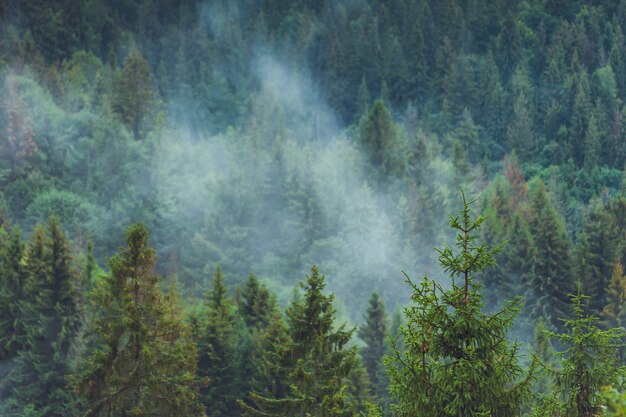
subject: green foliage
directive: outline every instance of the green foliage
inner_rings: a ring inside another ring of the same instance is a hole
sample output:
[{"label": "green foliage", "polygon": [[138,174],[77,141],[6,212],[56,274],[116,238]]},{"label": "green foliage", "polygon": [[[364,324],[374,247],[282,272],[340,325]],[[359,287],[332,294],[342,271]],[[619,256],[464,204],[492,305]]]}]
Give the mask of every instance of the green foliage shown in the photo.
[{"label": "green foliage", "polygon": [[24,263],[24,245],[21,240],[21,235],[18,228],[8,235],[3,231],[3,239],[0,251],[0,285],[0,361],[6,361],[15,358],[21,349],[23,342],[23,328],[20,328],[21,313],[18,301],[24,299],[25,292],[26,270]]},{"label": "green foliage", "polygon": [[602,386],[620,383],[626,369],[618,364],[618,353],[625,335],[624,328],[614,328],[602,331],[596,324],[597,318],[585,314],[585,303],[589,297],[582,294],[579,280],[577,294],[571,295],[573,318],[563,320],[566,331],[562,333],[547,332],[548,334],[567,349],[558,353],[561,358],[560,368],[550,372],[555,380],[553,395],[543,399],[534,411],[534,416],[552,416],[589,417],[601,415],[606,399],[601,394]]},{"label": "green foliage", "polygon": [[300,285],[305,292],[302,301],[294,300],[287,309],[287,341],[281,346],[276,346],[279,360],[276,366],[290,389],[281,396],[266,396],[253,392],[250,396],[251,404],[241,403],[245,416],[320,416],[354,416],[354,411],[346,397],[347,391],[346,379],[355,365],[356,352],[354,348],[348,349],[345,345],[350,341],[353,331],[345,329],[345,324],[336,328],[333,322],[335,310],[332,304],[333,296],[322,294],[325,285],[324,278],[314,265],[306,281]]},{"label": "green foliage", "polygon": [[609,283],[606,289],[606,299],[602,314],[605,324],[607,328],[625,327],[626,321],[626,279],[620,257],[615,260],[615,264]]},{"label": "green foliage", "polygon": [[242,398],[244,394],[241,389],[243,375],[238,375],[239,363],[243,360],[240,353],[242,339],[238,338],[235,308],[227,293],[227,289],[224,283],[221,269],[218,265],[215,271],[212,288],[207,300],[205,309],[201,310],[202,317],[194,317],[196,324],[194,331],[196,342],[198,346],[198,374],[201,378],[205,378],[209,381],[208,385],[200,389],[200,400],[204,406],[208,415],[213,416],[227,416],[234,415],[238,409],[236,400]]},{"label": "green foliage", "polygon": [[[481,229],[486,240],[510,242],[495,258],[498,265],[478,275],[487,312],[515,294],[528,295],[528,306],[515,330],[530,335],[537,318],[545,315],[547,329],[561,328],[574,273],[579,274],[593,314],[600,315],[605,327],[620,323],[620,278],[610,279],[617,258],[626,259],[624,180],[626,153],[626,9],[624,2],[547,0],[526,2],[364,0],[353,2],[290,1],[107,0],[0,0],[0,225],[20,225],[25,231],[56,213],[76,248],[93,239],[92,271],[116,251],[119,219],[142,220],[151,228],[161,259],[179,254],[182,290],[191,300],[207,286],[208,271],[220,263],[223,281],[235,289],[234,300],[224,297],[228,318],[221,323],[207,304],[195,306],[191,319],[203,358],[227,358],[211,370],[214,380],[202,393],[212,392],[211,407],[238,414],[233,404],[251,389],[270,399],[294,394],[277,365],[287,329],[275,304],[287,302],[294,274],[314,261],[333,277],[332,285],[351,319],[357,321],[371,291],[381,291],[388,306],[402,298],[401,283],[388,275],[399,267],[429,270],[436,262],[426,249],[447,238],[444,215],[458,185],[488,190],[483,209],[488,218]],[[19,238],[0,236],[0,359],[13,359],[1,372],[12,371],[26,337],[22,307],[37,298],[25,285],[27,276],[46,277],[46,265],[19,247]],[[87,309],[71,362],[97,349],[92,311]],[[347,377],[346,400],[362,412],[365,374],[357,365]],[[40,407],[13,401],[12,411],[37,416]],[[525,178],[540,177],[546,181],[544,198],[536,181],[527,197]],[[262,285],[245,277],[252,269],[277,294],[276,301]],[[98,273],[87,273],[82,289],[100,288]],[[513,151],[520,157],[513,170],[507,154]],[[231,350],[225,355],[215,353],[220,344]],[[439,283],[442,273],[430,276]]]},{"label": "green foliage", "polygon": [[492,315],[483,314],[480,287],[473,282],[473,275],[494,264],[494,256],[502,247],[477,242],[477,232],[485,218],[480,216],[474,220],[470,216],[470,204],[463,194],[463,206],[458,217],[451,217],[450,226],[458,233],[456,239],[457,252],[446,245],[438,250],[441,267],[451,276],[451,286],[447,290],[426,276],[419,285],[406,278],[413,289],[412,304],[404,309],[407,323],[400,328],[404,346],[400,348],[396,340],[392,340],[393,353],[387,360],[392,395],[399,403],[392,408],[401,416],[431,416],[434,409],[442,416],[507,416],[519,414],[529,397],[534,363],[525,377],[518,344],[509,342],[507,333],[520,309],[520,298],[516,299]]},{"label": "green foliage", "polygon": [[532,318],[544,317],[548,323],[556,328],[563,327],[558,317],[567,317],[567,300],[573,286],[571,278],[573,265],[571,257],[571,246],[570,241],[567,237],[565,228],[562,218],[557,211],[552,199],[543,182],[537,180],[532,185],[530,198],[532,219],[530,223],[530,230],[533,237],[534,244],[537,249],[534,253],[531,261],[530,298],[534,305],[530,306]]},{"label": "green foliage", "polygon": [[153,86],[153,79],[149,64],[137,49],[133,49],[126,59],[123,67],[116,79],[115,88],[112,103],[113,109],[116,115],[130,130],[136,140],[144,138],[147,134],[150,118],[154,116],[155,107],[157,96]]},{"label": "green foliage", "polygon": [[383,101],[379,99],[374,102],[369,111],[361,120],[359,127],[359,141],[365,150],[372,166],[379,171],[382,176],[394,176],[403,175],[405,171],[408,157],[406,147],[405,139],[399,126],[395,124],[389,111],[386,107]]},{"label": "green foliage", "polygon": [[42,228],[38,227],[26,254],[26,269],[28,276],[20,297],[12,300],[8,304],[18,307],[20,312],[19,328],[23,334],[20,343],[22,347],[17,358],[15,368],[8,376],[6,381],[10,387],[15,407],[9,407],[9,415],[20,415],[22,406],[31,405],[33,415],[50,416],[65,416],[76,413],[80,410],[77,399],[66,380],[72,370],[70,366],[73,342],[79,327],[78,293],[76,286],[77,275],[70,256],[69,245],[61,230],[57,218],[52,217],[45,232]]},{"label": "green foliage", "polygon": [[109,261],[111,272],[102,279],[92,296],[92,301],[97,309],[93,322],[93,327],[99,338],[100,345],[83,361],[81,368],[73,377],[76,389],[87,402],[86,416],[104,416],[112,414],[122,416],[199,416],[204,415],[199,405],[195,372],[196,362],[196,352],[188,327],[182,323],[176,299],[162,293],[159,287],[161,278],[152,271],[156,260],[154,250],[148,246],[148,232],[142,224],[136,224],[126,229],[126,247]]},{"label": "green foliage", "polygon": [[365,321],[359,330],[358,335],[366,345],[359,351],[371,382],[371,393],[373,398],[379,403],[384,404],[384,408],[388,409],[389,405],[388,390],[388,380],[385,371],[383,359],[387,349],[386,342],[388,335],[387,320],[384,302],[382,301],[377,293],[373,293],[370,298],[365,317]]}]

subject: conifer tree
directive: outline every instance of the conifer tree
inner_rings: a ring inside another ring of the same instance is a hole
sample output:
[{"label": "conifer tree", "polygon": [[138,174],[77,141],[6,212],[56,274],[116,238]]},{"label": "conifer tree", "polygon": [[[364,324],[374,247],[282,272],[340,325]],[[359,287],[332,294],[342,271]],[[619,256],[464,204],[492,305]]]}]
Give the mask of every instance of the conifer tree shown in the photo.
[{"label": "conifer tree", "polygon": [[606,299],[602,313],[603,321],[607,328],[622,327],[626,326],[626,279],[620,257],[618,257],[615,262],[614,268],[606,292]]},{"label": "conifer tree", "polygon": [[604,307],[606,292],[614,265],[615,258],[618,254],[618,247],[620,240],[620,234],[616,222],[611,213],[610,205],[605,205],[599,200],[593,199],[585,210],[583,226],[577,237],[576,252],[577,269],[581,279],[585,293],[590,296],[589,307],[594,315],[600,315]]},{"label": "conifer tree", "polygon": [[115,86],[112,103],[114,111],[119,118],[130,130],[136,140],[142,139],[146,133],[144,129],[148,120],[155,108],[157,97],[156,91],[153,86],[153,77],[148,63],[138,50],[133,49],[125,60],[123,68],[116,78]]},{"label": "conifer tree", "polygon": [[625,333],[623,328],[614,328],[607,330],[602,330],[596,326],[597,318],[585,314],[585,304],[589,298],[582,293],[579,280],[577,293],[571,295],[573,315],[571,319],[563,319],[565,331],[561,333],[548,332],[549,336],[567,348],[558,354],[561,358],[560,368],[550,372],[555,380],[554,390],[551,396],[542,397],[532,416],[539,417],[592,417],[602,415],[602,407],[604,400],[599,394],[602,386],[618,383],[624,375],[626,368],[618,365],[618,353]]},{"label": "conifer tree", "polygon": [[256,276],[251,273],[248,277],[246,284],[241,292],[241,302],[239,307],[240,313],[246,324],[249,328],[262,328],[267,327],[274,311],[276,307],[275,301],[265,286],[261,284]]},{"label": "conifer tree", "polygon": [[234,306],[228,296],[228,290],[224,283],[221,269],[218,265],[215,271],[213,285],[206,304],[205,317],[200,319],[199,334],[196,335],[197,339],[199,357],[198,364],[198,375],[210,381],[208,385],[200,390],[200,399],[205,408],[208,415],[217,417],[232,415],[239,409],[235,401],[241,397],[240,393],[238,369],[239,356],[236,321],[234,313]]},{"label": "conifer tree", "polygon": [[102,278],[94,290],[92,301],[100,308],[95,315],[93,327],[99,338],[100,344],[84,362],[80,370],[73,377],[77,391],[85,398],[87,405],[86,417],[127,416],[204,416],[199,403],[195,373],[196,361],[196,351],[188,327],[183,324],[178,307],[170,295],[164,295],[159,288],[161,278],[154,274],[155,252],[148,244],[148,230],[141,224],[136,224],[126,229],[126,247],[109,261],[110,273]]},{"label": "conifer tree", "polygon": [[408,153],[406,146],[405,139],[398,125],[393,122],[391,114],[381,99],[377,99],[372,105],[368,113],[362,117],[359,127],[359,139],[369,158],[371,165],[383,175],[403,175],[408,159]]},{"label": "conifer tree", "polygon": [[345,324],[335,328],[333,323],[335,310],[332,304],[333,295],[324,295],[325,280],[315,265],[305,283],[300,284],[305,291],[302,301],[294,300],[287,309],[287,342],[277,347],[280,373],[290,388],[284,397],[274,396],[264,396],[256,392],[250,394],[250,404],[240,403],[244,411],[244,416],[319,417],[354,416],[353,408],[346,398],[346,379],[355,365],[356,353],[354,348],[345,348],[354,331],[345,329]]},{"label": "conifer tree", "polygon": [[380,298],[377,293],[373,293],[370,298],[365,318],[365,324],[359,329],[358,336],[365,342],[365,346],[361,349],[360,353],[371,382],[371,393],[374,398],[388,407],[388,380],[385,371],[383,359],[386,352],[386,339],[388,335],[386,319],[386,313],[384,303]]},{"label": "conifer tree", "polygon": [[19,301],[23,299],[26,276],[26,272],[22,262],[24,257],[24,244],[22,243],[20,231],[17,229],[10,234],[0,250],[0,362],[15,358],[20,350],[22,341],[22,335],[23,329],[19,329],[19,322],[21,314],[19,307]]},{"label": "conifer tree", "polygon": [[21,318],[24,331],[23,348],[19,355],[16,368],[8,379],[13,388],[13,399],[21,406],[29,405],[36,415],[59,417],[77,413],[77,399],[65,378],[71,373],[70,364],[71,348],[80,324],[78,313],[77,273],[72,265],[68,243],[61,229],[57,218],[52,217],[49,222],[46,235],[42,228],[37,228],[32,243],[27,252],[28,277],[24,294],[32,294],[32,298],[20,300]]},{"label": "conifer tree", "polygon": [[508,285],[508,294],[525,294],[531,287],[530,279],[531,263],[536,249],[526,221],[519,210],[513,214],[513,218],[507,234],[507,246],[504,252],[503,267],[503,274]]},{"label": "conifer tree", "polygon": [[251,356],[251,360],[253,371],[250,377],[249,385],[251,388],[250,392],[254,392],[262,396],[272,398],[285,398],[289,388],[282,369],[280,366],[280,356],[282,347],[289,341],[285,323],[277,309],[272,315],[267,328],[260,334],[254,347],[255,351]]},{"label": "conifer tree", "polygon": [[449,417],[483,416],[506,417],[519,414],[529,394],[534,364],[530,365],[529,373],[524,377],[518,344],[509,342],[507,333],[520,309],[519,297],[493,314],[483,314],[480,287],[473,279],[474,274],[494,265],[494,256],[502,247],[477,242],[477,233],[485,218],[480,216],[474,220],[469,216],[472,202],[468,202],[463,193],[463,206],[458,217],[451,216],[450,227],[458,232],[456,240],[457,254],[447,244],[438,250],[440,263],[444,271],[450,273],[451,285],[447,290],[426,276],[419,285],[406,278],[413,289],[412,304],[405,309],[407,323],[400,331],[404,339],[404,348],[400,349],[396,341],[392,344],[393,353],[387,360],[392,395],[398,402],[393,408],[399,416],[423,417],[435,415]]},{"label": "conifer tree", "polygon": [[571,276],[572,269],[571,250],[562,219],[556,209],[550,195],[541,180],[537,180],[534,184],[531,194],[531,218],[530,229],[536,250],[534,251],[531,266],[530,291],[529,298],[533,300],[534,305],[529,306],[532,317],[542,316],[546,319],[547,323],[557,329],[561,328],[562,323],[558,318],[567,316],[567,299],[573,287]]}]

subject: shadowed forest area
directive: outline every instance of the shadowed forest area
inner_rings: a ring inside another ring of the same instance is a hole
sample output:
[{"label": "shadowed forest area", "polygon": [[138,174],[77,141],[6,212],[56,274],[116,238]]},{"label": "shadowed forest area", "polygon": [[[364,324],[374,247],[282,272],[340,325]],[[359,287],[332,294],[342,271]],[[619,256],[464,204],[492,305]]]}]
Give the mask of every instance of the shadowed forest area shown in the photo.
[{"label": "shadowed forest area", "polygon": [[0,0],[0,416],[145,416],[308,416],[581,417],[626,415],[625,361],[626,273],[626,1],[580,0],[81,0]]}]

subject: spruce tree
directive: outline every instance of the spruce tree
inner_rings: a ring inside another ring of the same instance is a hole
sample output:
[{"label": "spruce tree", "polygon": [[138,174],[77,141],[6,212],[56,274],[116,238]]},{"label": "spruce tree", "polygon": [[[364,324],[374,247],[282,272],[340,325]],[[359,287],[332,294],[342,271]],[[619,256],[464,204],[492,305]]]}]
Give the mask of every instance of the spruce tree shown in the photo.
[{"label": "spruce tree", "polygon": [[238,409],[236,401],[242,396],[240,392],[238,372],[239,355],[238,338],[234,305],[228,297],[228,290],[224,283],[221,269],[218,265],[214,274],[213,286],[207,300],[204,318],[200,318],[200,327],[196,336],[197,340],[199,357],[198,364],[198,375],[209,380],[209,384],[200,390],[200,398],[209,416],[216,417],[233,415]]},{"label": "spruce tree", "polygon": [[366,152],[372,167],[376,169],[382,176],[393,175],[399,176],[404,174],[408,160],[408,152],[405,138],[399,126],[395,124],[389,111],[382,100],[378,99],[372,105],[368,113],[363,116],[359,125],[358,139]]},{"label": "spruce tree", "polygon": [[619,350],[626,335],[623,328],[614,328],[602,331],[596,324],[598,318],[585,314],[585,305],[589,298],[581,292],[580,280],[577,293],[571,296],[573,314],[571,319],[563,319],[565,330],[561,333],[548,332],[549,336],[567,348],[557,354],[561,357],[560,369],[549,371],[556,382],[552,395],[541,397],[533,415],[537,417],[592,417],[602,415],[602,407],[605,401],[599,394],[601,387],[619,382],[624,377],[626,368],[618,365]]},{"label": "spruce tree", "polygon": [[426,276],[419,285],[406,278],[413,289],[412,305],[405,308],[407,324],[399,329],[405,343],[403,349],[393,340],[393,352],[386,363],[390,379],[391,394],[399,402],[392,407],[399,416],[424,416],[467,417],[481,416],[506,417],[519,414],[530,393],[530,384],[534,368],[534,363],[526,375],[520,361],[519,345],[508,340],[507,333],[520,309],[520,298],[515,299],[493,314],[484,314],[480,285],[474,283],[474,274],[494,265],[494,257],[502,248],[477,241],[477,233],[485,218],[480,216],[474,220],[469,216],[472,202],[468,202],[463,193],[463,206],[459,216],[450,216],[450,226],[457,232],[456,245],[458,252],[445,245],[439,250],[439,261],[444,271],[450,274],[451,282],[448,290]]},{"label": "spruce tree", "polygon": [[570,244],[568,239],[563,221],[542,181],[537,179],[531,193],[531,216],[530,229],[536,250],[534,251],[531,266],[530,289],[529,298],[534,300],[534,305],[529,306],[531,316],[535,318],[543,316],[549,325],[557,329],[562,327],[562,323],[558,318],[567,316],[568,294],[572,292],[573,284],[571,279],[572,265]]},{"label": "spruce tree", "polygon": [[57,218],[52,217],[49,222],[46,234],[42,228],[37,228],[27,254],[27,264],[28,276],[25,293],[32,294],[32,299],[20,299],[20,306],[24,336],[15,371],[7,378],[12,388],[13,398],[19,406],[30,405],[35,415],[58,417],[77,414],[77,399],[65,378],[71,373],[71,348],[80,325],[78,309],[77,273],[73,266],[68,243],[61,229]]},{"label": "spruce tree", "polygon": [[92,295],[92,301],[99,309],[95,315],[93,327],[99,338],[100,344],[82,364],[81,369],[73,377],[77,391],[85,398],[87,405],[86,417],[128,416],[204,416],[198,401],[197,383],[195,374],[196,353],[189,329],[182,321],[176,301],[169,295],[164,295],[160,288],[161,278],[154,273],[155,251],[148,244],[148,230],[141,224],[136,224],[126,229],[126,247],[109,261],[110,271],[96,286]]},{"label": "spruce tree", "polygon": [[615,264],[606,292],[606,297],[602,313],[603,321],[607,328],[618,327],[624,327],[626,324],[626,279],[620,257],[615,260]]},{"label": "spruce tree", "polygon": [[358,334],[365,344],[360,353],[371,382],[371,393],[374,398],[388,407],[388,381],[385,370],[383,359],[386,352],[386,339],[388,335],[386,319],[386,313],[384,303],[380,298],[377,293],[373,293],[370,298],[365,318],[365,323],[359,330]]},{"label": "spruce tree", "polygon": [[[23,263],[24,253],[24,245],[18,228],[10,234],[0,250],[0,363],[16,357],[21,348],[23,329],[19,328],[20,313],[19,302],[23,298],[26,273]],[[4,373],[0,371],[0,378]]]},{"label": "spruce tree", "polygon": [[240,313],[246,324],[249,328],[262,328],[267,327],[274,311],[276,307],[275,301],[272,297],[270,293],[264,285],[260,283],[257,277],[251,273],[248,277],[246,284],[241,291],[241,302],[239,308]]},{"label": "spruce tree", "polygon": [[302,301],[294,300],[287,309],[287,340],[282,346],[277,346],[278,368],[290,390],[283,396],[265,396],[256,392],[250,393],[250,403],[241,403],[245,416],[318,417],[350,417],[355,415],[353,409],[346,397],[346,379],[355,365],[356,353],[355,348],[347,349],[346,344],[350,341],[353,331],[346,329],[345,324],[335,328],[334,319],[333,295],[324,295],[325,280],[315,265],[305,283],[300,284],[305,291]]},{"label": "spruce tree", "polygon": [[153,86],[153,78],[149,64],[137,49],[133,49],[125,60],[123,68],[116,78],[112,104],[113,110],[117,116],[130,130],[137,141],[144,138],[146,134],[145,127],[155,108],[157,97],[157,93]]}]

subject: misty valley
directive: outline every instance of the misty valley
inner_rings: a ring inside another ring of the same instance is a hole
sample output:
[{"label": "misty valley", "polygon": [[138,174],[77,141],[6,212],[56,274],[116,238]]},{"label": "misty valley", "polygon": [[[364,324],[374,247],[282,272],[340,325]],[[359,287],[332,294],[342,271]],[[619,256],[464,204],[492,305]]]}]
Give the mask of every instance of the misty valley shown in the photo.
[{"label": "misty valley", "polygon": [[626,0],[0,0],[0,417],[268,417],[618,417],[626,412]]}]

